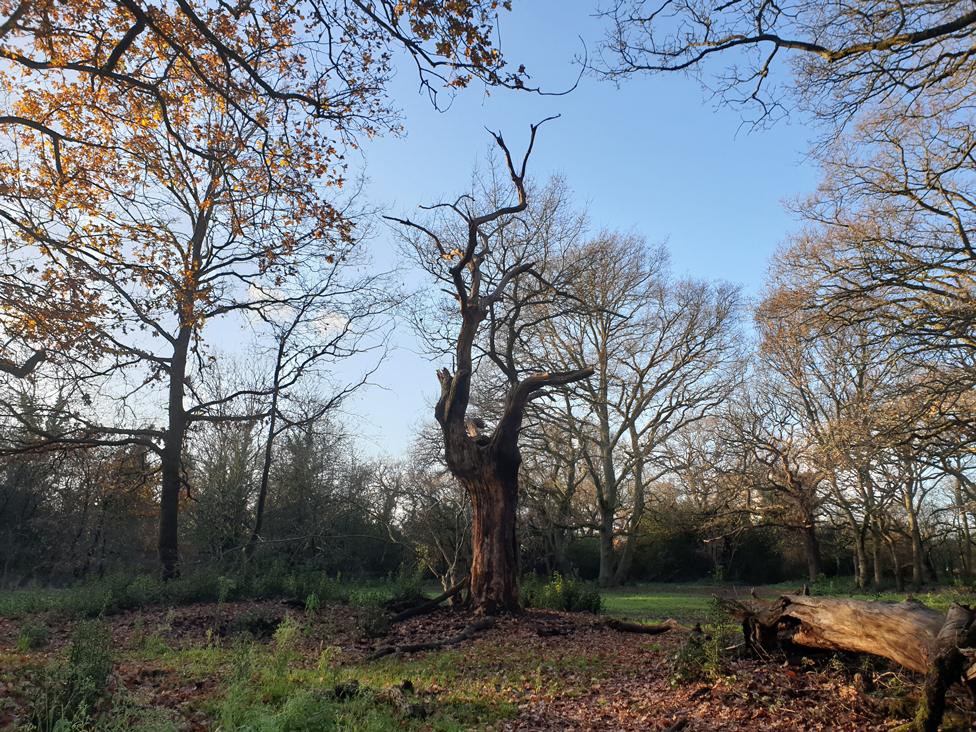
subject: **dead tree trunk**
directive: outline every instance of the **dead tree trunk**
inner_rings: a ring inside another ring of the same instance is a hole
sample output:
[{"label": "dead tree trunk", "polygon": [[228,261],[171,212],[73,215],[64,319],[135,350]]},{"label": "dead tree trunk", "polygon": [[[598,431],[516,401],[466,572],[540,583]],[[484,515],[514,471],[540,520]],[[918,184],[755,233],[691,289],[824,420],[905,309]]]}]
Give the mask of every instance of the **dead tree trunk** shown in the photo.
[{"label": "dead tree trunk", "polygon": [[495,474],[474,482],[462,481],[469,494],[472,506],[472,538],[471,595],[474,605],[486,614],[517,610],[519,606],[517,579],[518,573],[518,552],[516,532],[516,513],[518,498],[517,475],[500,476]]},{"label": "dead tree trunk", "polygon": [[884,657],[909,670],[926,674],[927,679],[916,717],[909,729],[928,732],[936,730],[942,718],[946,690],[956,682],[976,675],[976,663],[964,653],[976,640],[976,613],[968,607],[953,604],[946,616],[912,599],[897,603],[790,595],[772,603],[733,603],[742,619],[746,645],[764,656],[774,649],[790,644],[811,648],[862,653]]},{"label": "dead tree trunk", "polygon": [[[467,232],[464,242],[452,241],[429,228],[405,219],[392,219],[418,231],[433,242],[434,249],[416,248],[421,257],[447,263],[440,277],[450,287],[458,305],[461,320],[455,343],[455,370],[438,370],[441,392],[434,413],[442,432],[447,466],[467,492],[472,504],[472,546],[471,597],[476,612],[487,614],[518,610],[516,515],[518,496],[518,473],[521,462],[518,439],[528,402],[542,390],[587,378],[594,372],[592,368],[561,372],[541,372],[525,375],[516,362],[516,342],[503,345],[504,332],[495,316],[503,301],[516,313],[522,307],[512,292],[524,274],[541,280],[542,275],[524,255],[503,256],[491,250],[496,243],[482,229],[491,225],[498,227],[527,208],[525,172],[539,125],[532,125],[529,146],[518,169],[500,133],[493,136],[503,154],[518,202],[478,216],[457,203],[440,205],[460,216]],[[507,379],[509,387],[498,425],[488,434],[482,421],[467,419],[474,365],[472,355],[476,342]]]}]

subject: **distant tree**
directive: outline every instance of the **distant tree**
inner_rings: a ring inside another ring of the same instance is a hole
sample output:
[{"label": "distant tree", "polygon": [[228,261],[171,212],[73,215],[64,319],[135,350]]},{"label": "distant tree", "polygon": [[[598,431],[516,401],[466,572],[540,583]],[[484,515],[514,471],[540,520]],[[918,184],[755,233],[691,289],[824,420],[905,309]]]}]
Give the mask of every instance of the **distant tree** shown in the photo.
[{"label": "distant tree", "polygon": [[976,266],[971,243],[976,233],[976,202],[973,197],[976,167],[972,152],[976,135],[970,123],[941,117],[933,120],[905,119],[880,130],[869,120],[847,139],[836,144],[824,155],[825,177],[817,192],[797,207],[809,225],[779,257],[781,266],[795,271],[811,285],[810,307],[828,312],[838,322],[880,323],[903,336],[901,357],[938,365],[944,387],[956,378],[965,390],[976,351],[971,335],[976,313],[973,289]]},{"label": "distant tree", "polygon": [[447,469],[436,443],[429,440],[425,434],[417,441],[407,463],[399,465],[393,475],[387,475],[383,485],[386,493],[394,499],[394,510],[390,512],[390,529],[397,540],[407,544],[419,565],[435,576],[445,591],[457,586],[469,574],[471,557],[471,505],[464,489]]},{"label": "distant tree", "polygon": [[576,571],[569,557],[570,546],[580,531],[592,530],[596,525],[591,516],[591,483],[582,455],[584,447],[574,402],[570,394],[564,392],[549,409],[535,411],[535,424],[522,441],[524,458],[521,482],[525,499],[522,503],[524,513],[525,543],[534,543],[537,568],[544,568],[548,576],[557,571],[569,577]]},{"label": "distant tree", "polygon": [[580,442],[580,455],[595,489],[601,550],[600,584],[607,586],[624,582],[629,572],[650,485],[668,472],[665,445],[673,436],[717,409],[732,392],[743,360],[737,328],[740,304],[735,287],[676,280],[669,274],[666,250],[648,247],[644,240],[607,234],[566,252],[565,257],[587,264],[572,283],[577,308],[544,324],[543,346],[562,369],[578,369],[593,362],[596,374],[573,389],[577,407],[573,432]]},{"label": "distant tree", "polygon": [[[49,286],[64,283],[67,291],[80,289],[96,307],[83,332],[98,357],[64,357],[50,376],[68,382],[73,392],[70,421],[58,435],[39,435],[56,444],[141,444],[156,452],[161,470],[159,554],[164,577],[178,572],[178,517],[184,443],[193,422],[257,418],[265,412],[228,414],[256,393],[248,388],[210,399],[198,389],[201,374],[214,366],[213,353],[207,353],[207,330],[220,321],[240,328],[249,316],[289,306],[303,294],[284,290],[283,283],[336,267],[355,245],[351,220],[327,192],[342,184],[319,150],[323,138],[309,125],[269,139],[234,107],[193,98],[192,76],[186,77],[182,102],[172,101],[168,108],[182,137],[194,140],[196,153],[176,144],[167,126],[155,119],[152,105],[140,107],[130,98],[116,98],[68,79],[47,91],[62,100],[54,119],[67,126],[75,119],[100,119],[100,137],[61,154],[61,171],[50,165],[23,165],[14,157],[5,168],[13,189],[0,200],[0,218],[6,223],[8,263],[25,273],[9,290],[10,280],[0,281],[3,295],[42,297]],[[114,409],[118,421],[107,420],[107,405]],[[102,395],[97,409],[91,409],[93,393]],[[16,412],[17,404],[7,402],[8,412]]]},{"label": "distant tree", "polygon": [[245,547],[245,557],[251,557],[260,539],[271,474],[275,440],[286,431],[300,425],[321,420],[365,384],[376,367],[364,368],[360,377],[344,384],[330,383],[329,392],[316,394],[311,410],[307,403],[297,415],[282,407],[290,394],[312,376],[322,376],[321,381],[331,380],[323,372],[330,367],[380,347],[381,343],[369,339],[377,330],[377,321],[399,302],[398,289],[383,276],[368,274],[354,267],[358,247],[351,247],[339,257],[333,256],[311,278],[296,276],[288,286],[276,289],[280,305],[274,308],[255,312],[271,332],[273,361],[268,386],[268,420],[252,531]]},{"label": "distant tree", "polygon": [[746,478],[751,482],[752,496],[747,508],[750,517],[758,524],[779,528],[798,537],[801,542],[809,579],[814,582],[824,573],[818,526],[821,520],[824,497],[824,475],[816,458],[816,442],[810,438],[803,425],[791,412],[791,404],[778,398],[776,391],[760,380],[756,393],[743,396],[730,410],[728,421],[730,425],[728,441],[745,455]]}]

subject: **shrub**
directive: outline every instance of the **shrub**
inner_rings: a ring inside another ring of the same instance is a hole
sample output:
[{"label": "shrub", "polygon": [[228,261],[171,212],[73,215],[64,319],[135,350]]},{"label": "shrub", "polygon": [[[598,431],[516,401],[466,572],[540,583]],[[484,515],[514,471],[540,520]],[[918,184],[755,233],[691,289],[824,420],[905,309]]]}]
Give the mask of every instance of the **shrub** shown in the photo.
[{"label": "shrub", "polygon": [[595,537],[584,537],[573,540],[566,549],[566,558],[573,566],[577,575],[585,580],[596,580],[599,574],[600,560],[600,539]]},{"label": "shrub", "polygon": [[319,610],[321,606],[321,602],[318,595],[313,592],[306,597],[305,604],[305,610],[306,616],[310,618],[315,616],[315,615]]},{"label": "shrub", "polygon": [[426,598],[423,589],[423,575],[416,571],[402,571],[391,583],[390,588],[391,597],[386,603],[388,607],[402,609],[422,603]]},{"label": "shrub", "polygon": [[598,613],[602,611],[602,598],[597,588],[592,585],[571,578],[567,579],[557,572],[544,584],[531,580],[523,583],[522,594],[524,606],[572,612],[585,612]]},{"label": "shrub", "polygon": [[731,657],[731,651],[738,636],[739,628],[735,625],[728,623],[725,614],[715,605],[709,613],[711,622],[701,631],[692,632],[669,660],[669,682],[675,687],[692,681],[715,680],[724,674],[726,666]]},{"label": "shrub", "polygon": [[147,575],[138,575],[128,585],[125,592],[135,608],[161,602],[162,601],[164,592],[161,581],[154,577]]},{"label": "shrub", "polygon": [[66,592],[63,608],[68,614],[80,617],[94,618],[113,611],[111,590],[104,584],[81,585]]},{"label": "shrub", "polygon": [[302,631],[301,627],[292,617],[286,617],[276,629],[273,635],[273,649],[271,661],[271,666],[274,678],[281,680],[286,676],[288,667],[297,657],[298,641]]},{"label": "shrub", "polygon": [[183,576],[178,579],[167,582],[165,586],[166,590],[166,601],[175,604],[188,604],[200,602],[211,602],[217,600],[220,596],[220,576],[215,572],[204,571]]},{"label": "shrub", "polygon": [[238,582],[233,578],[222,576],[217,577],[217,599],[218,603],[222,603],[226,602],[233,597],[238,588]]}]

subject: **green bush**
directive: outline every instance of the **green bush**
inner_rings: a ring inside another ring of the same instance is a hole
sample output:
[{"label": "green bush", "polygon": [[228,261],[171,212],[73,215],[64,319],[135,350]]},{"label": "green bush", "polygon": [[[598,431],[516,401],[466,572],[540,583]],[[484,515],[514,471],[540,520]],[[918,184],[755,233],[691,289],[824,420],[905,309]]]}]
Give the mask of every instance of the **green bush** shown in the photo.
[{"label": "green bush", "polygon": [[252,567],[244,574],[222,574],[216,570],[195,572],[167,582],[150,575],[117,575],[64,588],[54,589],[31,588],[0,593],[0,617],[26,617],[48,612],[58,612],[72,617],[93,618],[157,604],[175,606],[203,602],[226,602],[242,599],[287,598],[303,606],[314,594],[317,610],[327,603],[347,603],[359,606],[396,603],[414,604],[424,598],[422,577],[414,572],[389,577],[386,581],[365,584],[345,583],[318,570],[291,570],[281,564],[269,564],[260,568]]},{"label": "green bush", "polygon": [[129,583],[125,590],[134,607],[139,607],[161,602],[164,594],[164,588],[160,580],[154,577],[147,575],[139,575]]},{"label": "green bush", "polygon": [[423,588],[423,575],[417,571],[405,570],[392,579],[389,587],[390,598],[387,602],[387,606],[401,608],[410,607],[422,603],[426,598]]},{"label": "green bush", "polygon": [[522,592],[522,599],[525,606],[563,611],[600,613],[602,609],[602,598],[597,587],[577,580],[564,578],[559,572],[553,574],[551,579],[545,583],[541,583],[537,580],[531,579],[523,583]]},{"label": "green bush", "polygon": [[628,579],[637,579],[643,581],[693,581],[709,575],[710,562],[703,553],[701,540],[696,529],[685,526],[679,520],[674,523],[661,523],[645,521],[642,525],[644,532],[639,537],[632,565],[632,570]]},{"label": "green bush", "polygon": [[217,586],[218,592],[217,599],[218,603],[223,603],[233,598],[238,589],[238,584],[237,580],[231,577],[219,576],[217,579]]}]

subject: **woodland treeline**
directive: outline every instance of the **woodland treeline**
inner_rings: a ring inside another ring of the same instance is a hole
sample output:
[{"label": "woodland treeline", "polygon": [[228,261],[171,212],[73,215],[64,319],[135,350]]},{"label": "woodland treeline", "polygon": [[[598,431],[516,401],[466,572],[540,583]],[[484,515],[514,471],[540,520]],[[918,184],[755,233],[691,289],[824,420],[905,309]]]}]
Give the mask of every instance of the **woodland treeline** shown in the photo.
[{"label": "woodland treeline", "polygon": [[[284,561],[344,574],[382,575],[417,565],[451,588],[471,575],[473,603],[489,612],[516,606],[518,571],[573,573],[609,586],[637,579],[738,579],[751,582],[853,574],[861,587],[972,580],[976,477],[973,463],[974,253],[973,15],[952,2],[841,4],[798,3],[790,14],[763,3],[721,5],[616,3],[602,13],[608,36],[584,73],[615,78],[696,69],[760,126],[789,111],[808,116],[822,133],[810,153],[824,171],[819,189],[793,204],[799,225],[774,257],[760,295],[748,298],[735,284],[692,280],[672,273],[665,247],[586,216],[566,180],[532,178],[531,153],[557,121],[534,125],[522,150],[494,132],[496,155],[461,196],[384,220],[358,195],[344,155],[369,136],[401,130],[387,84],[396,66],[414,70],[434,101],[474,83],[532,94],[525,69],[509,63],[492,42],[502,2],[332,2],[149,6],[133,1],[84,4],[0,0],[0,82],[6,94],[0,119],[0,326],[3,332],[0,586],[159,568],[165,578],[196,567]],[[356,420],[341,408],[370,381],[393,323],[410,323],[437,371],[442,392],[410,455],[375,460],[360,453]],[[390,237],[431,286],[416,294],[369,264],[376,237]]]}]

